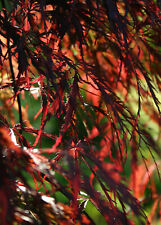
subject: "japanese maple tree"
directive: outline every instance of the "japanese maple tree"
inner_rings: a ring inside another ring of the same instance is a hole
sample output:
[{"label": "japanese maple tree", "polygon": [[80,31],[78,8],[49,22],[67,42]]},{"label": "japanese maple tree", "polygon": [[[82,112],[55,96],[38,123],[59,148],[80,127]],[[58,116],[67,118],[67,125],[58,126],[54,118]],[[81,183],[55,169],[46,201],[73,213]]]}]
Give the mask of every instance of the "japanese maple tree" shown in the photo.
[{"label": "japanese maple tree", "polygon": [[78,224],[107,224],[111,225],[158,224],[161,217],[160,176],[160,136],[160,117],[161,63],[161,40],[160,36],[161,26],[161,1],[143,0],[43,0],[2,0],[0,4],[0,107],[0,218],[0,225],[35,224]]}]

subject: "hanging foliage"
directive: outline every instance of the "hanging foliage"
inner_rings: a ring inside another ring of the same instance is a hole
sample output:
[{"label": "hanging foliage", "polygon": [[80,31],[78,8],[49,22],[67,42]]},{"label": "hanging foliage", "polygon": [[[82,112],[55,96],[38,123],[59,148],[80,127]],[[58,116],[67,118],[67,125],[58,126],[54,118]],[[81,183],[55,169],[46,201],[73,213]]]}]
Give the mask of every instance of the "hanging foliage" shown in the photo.
[{"label": "hanging foliage", "polygon": [[157,224],[161,216],[160,191],[160,133],[160,102],[161,78],[160,80],[161,41],[160,37],[161,23],[160,1],[102,0],[17,0],[2,0],[0,4],[0,107],[0,171],[0,224],[4,225],[29,224],[77,224],[100,224],[99,219],[104,224],[114,225],[151,224]]}]

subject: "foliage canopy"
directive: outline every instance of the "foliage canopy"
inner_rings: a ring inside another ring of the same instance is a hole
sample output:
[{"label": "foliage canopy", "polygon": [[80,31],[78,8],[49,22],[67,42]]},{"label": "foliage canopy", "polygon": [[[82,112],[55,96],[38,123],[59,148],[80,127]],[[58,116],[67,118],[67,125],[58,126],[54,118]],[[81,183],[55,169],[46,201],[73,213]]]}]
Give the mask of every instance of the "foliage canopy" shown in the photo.
[{"label": "foliage canopy", "polygon": [[161,41],[160,37],[161,23],[160,1],[142,0],[51,0],[17,0],[2,0],[0,7],[0,98],[1,102],[0,125],[0,165],[1,169],[0,178],[0,220],[2,225],[21,224],[98,224],[97,218],[92,213],[98,214],[102,224],[116,225],[147,224],[154,221],[157,223],[161,210],[159,188],[160,148],[160,116],[159,99],[161,87],[160,73],[161,69]]}]

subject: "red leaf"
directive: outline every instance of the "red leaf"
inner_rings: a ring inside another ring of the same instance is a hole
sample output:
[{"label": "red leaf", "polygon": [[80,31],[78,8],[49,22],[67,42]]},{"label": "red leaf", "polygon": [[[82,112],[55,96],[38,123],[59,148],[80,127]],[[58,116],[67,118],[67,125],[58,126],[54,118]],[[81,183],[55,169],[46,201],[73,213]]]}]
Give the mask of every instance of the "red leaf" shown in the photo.
[{"label": "red leaf", "polygon": [[48,110],[50,103],[46,98],[45,94],[42,95],[43,104],[42,109],[42,113],[41,124],[40,129],[38,133],[38,136],[37,136],[35,141],[33,145],[34,148],[37,144],[41,136],[42,132],[44,128],[46,116],[48,112]]}]

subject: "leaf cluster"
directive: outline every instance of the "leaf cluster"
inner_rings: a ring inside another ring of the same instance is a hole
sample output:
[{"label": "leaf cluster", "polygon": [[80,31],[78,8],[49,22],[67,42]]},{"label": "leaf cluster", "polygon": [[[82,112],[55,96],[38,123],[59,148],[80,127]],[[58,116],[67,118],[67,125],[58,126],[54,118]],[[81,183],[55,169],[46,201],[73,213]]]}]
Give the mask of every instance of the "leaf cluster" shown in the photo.
[{"label": "leaf cluster", "polygon": [[[0,98],[1,102],[0,125],[0,163],[1,171],[0,200],[1,204],[0,216],[1,224],[95,224],[95,220],[88,210],[88,205],[92,203],[93,207],[103,216],[106,224],[149,224],[148,219],[144,211],[146,203],[146,196],[141,206],[140,197],[143,191],[136,189],[142,183],[137,176],[144,163],[145,169],[142,177],[153,173],[149,169],[148,153],[153,161],[153,170],[157,170],[159,176],[159,163],[156,162],[155,157],[160,157],[159,142],[159,130],[155,137],[149,132],[148,127],[141,118],[146,114],[157,128],[160,126],[160,111],[159,92],[161,88],[160,71],[161,48],[160,43],[161,14],[159,1],[103,0],[39,0],[21,0],[2,1],[0,15]],[[155,198],[158,194],[153,183],[151,190],[153,194],[153,212],[160,203]],[[126,176],[124,170],[129,162],[130,176]],[[145,193],[150,180],[146,180],[143,185]],[[151,221],[154,216],[150,213],[149,220]],[[36,107],[30,105],[31,100]],[[133,192],[129,190],[128,183]]]}]

